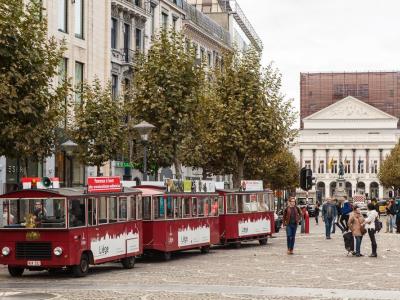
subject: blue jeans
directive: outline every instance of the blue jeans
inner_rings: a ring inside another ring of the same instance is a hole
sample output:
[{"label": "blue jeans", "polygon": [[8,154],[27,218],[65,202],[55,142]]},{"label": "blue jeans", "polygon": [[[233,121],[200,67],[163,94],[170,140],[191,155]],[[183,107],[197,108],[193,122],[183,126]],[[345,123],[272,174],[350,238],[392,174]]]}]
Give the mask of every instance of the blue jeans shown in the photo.
[{"label": "blue jeans", "polygon": [[295,237],[297,229],[297,225],[295,224],[289,224],[286,226],[287,242],[287,248],[289,249],[293,249],[294,247],[295,241]]},{"label": "blue jeans", "polygon": [[360,252],[361,244],[362,240],[362,236],[355,236],[356,244],[356,254],[358,254],[359,256]]},{"label": "blue jeans", "polygon": [[330,237],[332,226],[333,219],[331,218],[325,218],[325,223],[326,237]]}]

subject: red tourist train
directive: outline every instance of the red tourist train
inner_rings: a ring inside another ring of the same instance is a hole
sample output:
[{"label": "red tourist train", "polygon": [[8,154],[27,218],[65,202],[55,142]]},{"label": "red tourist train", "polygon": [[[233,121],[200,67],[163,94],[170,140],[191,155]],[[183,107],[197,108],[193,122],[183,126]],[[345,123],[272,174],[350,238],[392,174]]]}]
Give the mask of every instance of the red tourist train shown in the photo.
[{"label": "red tourist train", "polygon": [[203,254],[209,252],[210,246],[219,242],[218,196],[215,192],[215,188],[210,183],[208,191],[201,191],[192,188],[192,182],[190,185],[190,190],[175,189],[173,181],[167,189],[146,186],[136,187],[142,192],[143,202],[143,243],[145,252],[157,252],[162,254],[166,260],[170,260],[172,252],[194,249],[200,249]]},{"label": "red tourist train", "polygon": [[[121,190],[119,177],[93,177],[88,179],[88,189],[80,188],[28,189],[0,195],[0,204],[2,201],[2,212],[0,222],[0,264],[8,265],[9,273],[13,276],[21,276],[25,269],[32,270],[47,270],[52,271],[65,267],[70,268],[74,275],[78,277],[87,275],[90,264],[97,264],[120,260],[124,268],[133,268],[136,256],[142,253],[142,228],[141,195],[140,191],[132,189]],[[32,183],[37,184],[37,179],[33,178]],[[25,180],[24,185],[31,183]]]},{"label": "red tourist train", "polygon": [[[0,264],[7,265],[11,276],[21,276],[25,270],[47,270],[51,272],[66,267],[70,269],[75,276],[85,276],[88,272],[90,264],[94,265],[114,261],[120,261],[124,268],[133,268],[135,261],[135,257],[144,253],[159,253],[167,260],[171,258],[172,253],[183,250],[198,249],[203,253],[207,253],[211,245],[224,244],[232,244],[239,246],[242,241],[257,240],[263,245],[274,231],[274,203],[271,191],[262,189],[262,182],[254,181],[244,181],[241,190],[215,190],[215,181],[187,180],[182,181],[168,180],[164,187],[142,186],[135,188],[122,188],[119,177],[89,177],[87,188],[60,188],[54,184],[50,189],[45,189],[39,178],[24,179],[23,184],[25,189],[0,196]],[[45,185],[50,185],[48,178]]]},{"label": "red tourist train", "polygon": [[275,204],[272,191],[263,189],[262,181],[242,181],[242,188],[237,190],[219,190],[219,195],[223,197],[222,205],[220,205],[220,215],[219,219],[220,233],[220,239],[222,244],[232,244],[239,248],[242,241],[258,240],[261,245],[266,245],[269,236],[275,232],[274,211]]}]

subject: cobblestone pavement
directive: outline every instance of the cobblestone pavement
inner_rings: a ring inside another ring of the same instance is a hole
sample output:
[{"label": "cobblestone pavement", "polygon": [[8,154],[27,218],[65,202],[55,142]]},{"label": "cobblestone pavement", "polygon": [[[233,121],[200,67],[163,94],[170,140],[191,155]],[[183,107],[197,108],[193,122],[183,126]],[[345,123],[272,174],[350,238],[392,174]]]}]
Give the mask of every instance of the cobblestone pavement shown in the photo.
[{"label": "cobblestone pavement", "polygon": [[[245,244],[239,249],[221,248],[217,247],[212,249],[209,254],[202,254],[198,251],[185,252],[177,254],[168,263],[155,259],[140,259],[132,270],[123,270],[118,263],[93,267],[87,277],[78,279],[72,278],[66,273],[50,275],[46,272],[26,272],[22,278],[10,278],[5,267],[0,267],[0,299],[168,299],[291,299],[295,300],[312,299],[400,299],[400,235],[380,232],[377,236],[379,258],[346,256],[342,235],[337,231],[330,240],[326,240],[323,233],[324,228],[323,223],[317,227],[312,219],[311,235],[298,234],[295,249],[295,255],[290,256],[286,255],[286,243],[285,232],[281,231],[275,238],[269,240],[267,246],[260,246],[256,243]],[[365,235],[362,246],[362,253],[369,254],[370,250],[369,238]]]}]

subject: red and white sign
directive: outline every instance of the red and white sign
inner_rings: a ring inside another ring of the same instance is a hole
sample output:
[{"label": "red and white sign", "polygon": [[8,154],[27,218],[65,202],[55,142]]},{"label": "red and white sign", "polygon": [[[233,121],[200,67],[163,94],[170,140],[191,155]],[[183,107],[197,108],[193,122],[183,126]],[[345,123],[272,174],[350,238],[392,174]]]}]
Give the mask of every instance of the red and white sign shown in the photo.
[{"label": "red and white sign", "polygon": [[122,190],[121,185],[120,177],[116,176],[112,176],[114,177],[88,177],[87,181],[88,189],[88,193],[95,193],[114,192],[119,192]]},{"label": "red and white sign", "polygon": [[261,180],[241,180],[241,187],[242,187],[244,191],[263,191],[263,181]]},{"label": "red and white sign", "polygon": [[39,177],[23,177],[21,180],[23,189],[30,189],[34,187],[35,187],[38,189],[56,188],[60,188],[59,178],[58,177],[48,178],[51,180],[51,184],[48,188],[44,186],[42,181],[43,179]]}]

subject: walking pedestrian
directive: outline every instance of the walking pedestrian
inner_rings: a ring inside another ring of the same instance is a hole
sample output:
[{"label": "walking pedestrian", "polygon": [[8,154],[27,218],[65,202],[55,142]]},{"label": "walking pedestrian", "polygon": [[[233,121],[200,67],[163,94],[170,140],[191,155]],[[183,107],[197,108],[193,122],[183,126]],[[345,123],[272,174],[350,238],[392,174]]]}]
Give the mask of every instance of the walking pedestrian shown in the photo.
[{"label": "walking pedestrian", "polygon": [[366,231],[363,225],[362,225],[364,221],[364,217],[362,216],[360,208],[356,205],[355,205],[353,209],[353,211],[350,215],[348,225],[350,230],[355,238],[356,242],[356,249],[355,256],[359,257],[364,255],[360,253],[362,238]]},{"label": "walking pedestrian", "polygon": [[335,219],[337,215],[337,210],[336,206],[331,198],[328,198],[326,202],[324,204],[322,208],[322,217],[325,224],[325,227],[326,239],[331,239],[330,235],[331,233],[332,224]]},{"label": "walking pedestrian", "polygon": [[344,196],[344,200],[341,211],[342,211],[341,217],[339,221],[339,222],[343,228],[344,231],[348,231],[348,224],[349,216],[352,211],[352,206],[348,199],[347,200],[347,196]]},{"label": "walking pedestrian", "polygon": [[386,208],[387,217],[386,222],[386,231],[384,232],[389,233],[387,232],[393,233],[393,225],[395,217],[396,211],[395,202],[394,204],[394,199],[390,199],[388,204]]},{"label": "walking pedestrian", "polygon": [[378,217],[379,216],[377,210],[376,212],[375,206],[373,203],[369,203],[367,206],[368,209],[367,216],[362,225],[364,225],[368,232],[371,242],[372,253],[368,256],[371,257],[377,257],[377,245],[375,235],[376,232],[375,227],[375,221]]},{"label": "walking pedestrian", "polygon": [[396,222],[396,233],[400,234],[400,206],[398,202],[396,204],[395,202],[395,206]]},{"label": "walking pedestrian", "polygon": [[297,228],[298,225],[301,220],[301,213],[300,208],[296,206],[296,201],[294,197],[290,197],[288,201],[288,205],[285,209],[283,215],[283,225],[286,226],[287,244],[287,254],[293,254],[294,245],[295,243],[295,239]]},{"label": "walking pedestrian", "polygon": [[[335,199],[334,203],[336,206],[336,214],[333,220],[332,225],[332,234],[336,233],[335,232],[336,224],[337,226],[341,215],[341,206],[340,208],[341,203],[336,199]],[[340,228],[339,225],[338,227]]]},{"label": "walking pedestrian", "polygon": [[320,205],[319,202],[317,202],[315,208],[314,212],[315,216],[316,225],[318,225],[318,221],[320,209]]}]

